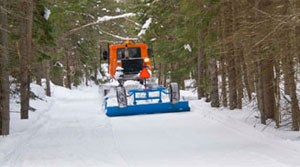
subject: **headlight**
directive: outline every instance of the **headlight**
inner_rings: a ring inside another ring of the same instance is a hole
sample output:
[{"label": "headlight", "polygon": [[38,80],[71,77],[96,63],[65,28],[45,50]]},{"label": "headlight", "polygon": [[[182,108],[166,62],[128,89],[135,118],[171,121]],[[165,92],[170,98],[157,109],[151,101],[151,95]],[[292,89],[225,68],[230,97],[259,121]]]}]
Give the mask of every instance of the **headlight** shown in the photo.
[{"label": "headlight", "polygon": [[149,58],[145,58],[144,61],[146,63],[150,62],[150,59]]}]

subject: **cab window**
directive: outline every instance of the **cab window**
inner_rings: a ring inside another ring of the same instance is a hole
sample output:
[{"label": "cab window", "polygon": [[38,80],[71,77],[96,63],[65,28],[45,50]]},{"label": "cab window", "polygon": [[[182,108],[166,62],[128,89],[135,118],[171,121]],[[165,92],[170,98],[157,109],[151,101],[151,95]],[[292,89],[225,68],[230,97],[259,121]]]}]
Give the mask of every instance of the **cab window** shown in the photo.
[{"label": "cab window", "polygon": [[[140,58],[141,56],[141,49],[139,48],[127,48],[128,50],[128,58]],[[118,60],[126,58],[125,57],[125,48],[119,48],[118,50],[117,48],[117,52]]]}]

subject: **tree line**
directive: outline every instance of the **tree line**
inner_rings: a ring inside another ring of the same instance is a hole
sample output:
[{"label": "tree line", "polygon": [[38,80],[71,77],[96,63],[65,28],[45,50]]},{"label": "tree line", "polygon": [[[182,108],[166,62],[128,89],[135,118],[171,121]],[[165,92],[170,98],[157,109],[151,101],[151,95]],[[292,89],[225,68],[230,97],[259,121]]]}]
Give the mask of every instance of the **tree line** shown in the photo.
[{"label": "tree line", "polygon": [[[97,23],[98,17],[121,15],[128,12],[125,8],[128,3],[111,0],[72,0],[68,1],[52,0],[19,0],[15,1],[1,0],[0,3],[1,10],[0,14],[1,30],[0,93],[0,135],[9,135],[10,113],[9,102],[11,94],[18,94],[20,97],[20,119],[29,119],[31,107],[29,101],[34,96],[30,90],[30,83],[34,83],[45,86],[47,96],[51,96],[51,90],[50,83],[71,88],[83,83],[88,85],[90,80],[97,83],[102,82],[102,78],[98,78],[100,71],[100,53],[107,44],[108,41],[120,40],[113,36],[129,36],[134,32],[130,28],[126,30],[122,27],[132,26],[134,21],[129,18],[119,18],[109,21]],[[11,87],[16,84],[16,88]]]},{"label": "tree line", "polygon": [[[137,13],[142,13],[139,17],[140,21],[152,18],[153,23],[146,35],[146,39],[153,45],[156,54],[159,82],[165,84],[166,77],[170,76],[174,80],[183,84],[183,80],[191,75],[196,79],[199,100],[204,97],[214,107],[224,106],[233,109],[241,109],[244,101],[250,102],[255,101],[260,112],[260,122],[265,125],[269,120],[275,122],[277,127],[288,125],[294,130],[299,131],[300,122],[299,97],[300,31],[300,0],[294,0],[178,0],[168,0],[164,1],[150,0],[136,1],[138,5],[135,9]],[[189,45],[191,50],[185,48]]]}]

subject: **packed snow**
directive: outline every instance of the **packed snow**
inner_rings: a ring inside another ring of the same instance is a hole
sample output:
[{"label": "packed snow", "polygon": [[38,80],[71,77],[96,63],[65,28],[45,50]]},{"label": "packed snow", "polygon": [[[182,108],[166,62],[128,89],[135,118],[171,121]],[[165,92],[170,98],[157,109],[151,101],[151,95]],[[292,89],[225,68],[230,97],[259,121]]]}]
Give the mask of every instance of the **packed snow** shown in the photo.
[{"label": "packed snow", "polygon": [[175,167],[189,166],[218,167],[300,167],[300,132],[285,131],[262,125],[258,123],[257,112],[253,112],[250,105],[242,110],[235,110],[231,111],[225,108],[212,109],[204,100],[197,100],[194,91],[182,91],[181,95],[190,100],[191,112],[131,116],[110,118],[106,116],[101,105],[103,100],[98,91],[98,86],[80,87],[71,90],[58,86],[52,85],[52,97],[46,97],[43,92],[43,88],[33,84],[31,88],[39,98],[31,101],[31,106],[37,110],[30,112],[30,120],[19,120],[18,106],[15,102],[12,107],[16,111],[11,113],[11,135],[0,138],[0,167],[94,167],[151,167],[155,166],[160,167],[170,166]]}]

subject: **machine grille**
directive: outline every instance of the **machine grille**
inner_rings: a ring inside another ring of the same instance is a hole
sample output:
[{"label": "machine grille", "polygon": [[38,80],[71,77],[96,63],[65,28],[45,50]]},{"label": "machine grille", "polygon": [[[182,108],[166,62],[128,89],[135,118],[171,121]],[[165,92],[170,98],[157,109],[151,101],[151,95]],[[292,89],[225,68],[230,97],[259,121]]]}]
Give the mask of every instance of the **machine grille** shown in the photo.
[{"label": "machine grille", "polygon": [[140,59],[123,59],[122,62],[122,66],[124,70],[123,71],[125,75],[128,74],[137,74],[142,70],[143,66],[143,59],[139,58]]}]

